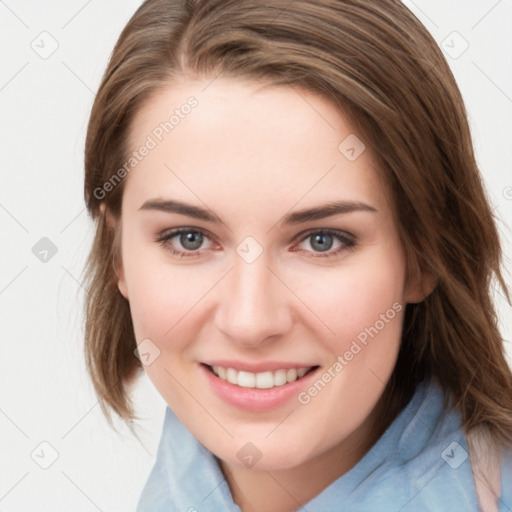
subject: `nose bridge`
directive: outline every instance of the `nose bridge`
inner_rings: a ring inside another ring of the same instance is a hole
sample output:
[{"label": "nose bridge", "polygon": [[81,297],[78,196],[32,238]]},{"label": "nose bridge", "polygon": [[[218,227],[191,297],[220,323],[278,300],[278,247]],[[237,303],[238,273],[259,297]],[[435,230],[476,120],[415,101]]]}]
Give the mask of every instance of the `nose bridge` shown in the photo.
[{"label": "nose bridge", "polygon": [[291,319],[287,304],[286,290],[269,268],[269,263],[264,252],[252,262],[246,260],[242,257],[236,255],[232,269],[226,277],[227,281],[218,302],[217,321],[217,327],[238,344],[249,345],[256,345],[268,338],[285,332],[289,328]]}]

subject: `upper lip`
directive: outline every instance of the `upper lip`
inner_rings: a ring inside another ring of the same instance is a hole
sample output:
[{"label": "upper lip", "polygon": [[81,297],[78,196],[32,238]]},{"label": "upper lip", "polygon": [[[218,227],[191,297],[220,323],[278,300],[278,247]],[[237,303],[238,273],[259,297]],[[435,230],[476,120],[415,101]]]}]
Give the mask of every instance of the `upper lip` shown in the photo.
[{"label": "upper lip", "polygon": [[275,371],[281,369],[289,369],[310,368],[318,365],[306,363],[286,362],[271,361],[255,363],[252,363],[235,360],[206,360],[201,363],[211,366],[220,366],[226,368],[232,368],[238,371],[245,371],[255,373],[259,373],[267,371]]}]

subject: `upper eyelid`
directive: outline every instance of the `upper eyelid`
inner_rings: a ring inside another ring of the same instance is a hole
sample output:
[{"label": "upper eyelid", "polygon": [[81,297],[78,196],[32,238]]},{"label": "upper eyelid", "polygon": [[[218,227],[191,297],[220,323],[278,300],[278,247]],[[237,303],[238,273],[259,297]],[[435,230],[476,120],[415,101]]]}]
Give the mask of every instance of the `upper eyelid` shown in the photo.
[{"label": "upper eyelid", "polygon": [[354,235],[346,231],[340,229],[332,228],[310,228],[312,229],[305,230],[298,234],[293,238],[294,242],[297,238],[301,240],[315,233],[322,232],[332,233],[333,235],[342,238],[356,239]]},{"label": "upper eyelid", "polygon": [[173,238],[179,235],[184,232],[198,232],[208,237],[211,241],[215,238],[209,231],[203,228],[199,228],[184,226],[185,227],[173,228],[164,230],[157,234],[155,238],[158,240]]}]

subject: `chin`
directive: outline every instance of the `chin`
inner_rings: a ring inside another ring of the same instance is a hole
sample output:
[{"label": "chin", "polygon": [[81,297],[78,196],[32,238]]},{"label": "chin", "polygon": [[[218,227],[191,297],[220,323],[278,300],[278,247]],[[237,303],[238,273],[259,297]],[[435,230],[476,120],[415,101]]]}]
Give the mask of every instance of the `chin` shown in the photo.
[{"label": "chin", "polygon": [[307,461],[308,455],[305,451],[303,446],[292,446],[277,448],[281,444],[279,441],[275,444],[267,442],[258,442],[257,440],[253,442],[233,442],[241,448],[236,449],[235,454],[230,450],[217,453],[211,450],[218,458],[227,463],[242,469],[247,469],[257,471],[273,471],[289,469],[298,466]]}]

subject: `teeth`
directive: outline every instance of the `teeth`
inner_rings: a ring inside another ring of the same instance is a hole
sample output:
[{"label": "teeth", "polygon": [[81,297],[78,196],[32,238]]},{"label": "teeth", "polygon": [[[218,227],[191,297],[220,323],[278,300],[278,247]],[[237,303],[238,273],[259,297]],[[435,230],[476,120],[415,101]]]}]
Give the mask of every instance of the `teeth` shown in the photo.
[{"label": "teeth", "polygon": [[[234,384],[238,384],[238,379],[237,372],[232,368],[228,368],[226,371],[226,380],[231,383]],[[214,368],[214,374],[216,369],[217,371],[217,375],[222,378],[220,374],[218,368],[220,367],[216,366],[215,366],[211,368]]]},{"label": "teeth", "polygon": [[306,368],[301,368],[297,370],[297,374],[299,378],[303,376],[304,376],[308,369]]},{"label": "teeth", "polygon": [[294,369],[289,369],[287,372],[287,382],[292,382],[296,380],[297,380],[297,371]]},{"label": "teeth", "polygon": [[227,373],[225,368],[223,367],[218,366],[218,376],[224,380],[228,379],[226,374]]},{"label": "teeth", "polygon": [[237,371],[232,368],[226,368],[215,365],[211,367],[215,375],[226,381],[241,387],[252,388],[267,389],[278,386],[281,386],[287,383],[292,382],[304,376],[312,367],[305,367],[297,369],[280,369],[276,371],[268,371],[259,373],[255,373],[244,371]]},{"label": "teeth", "polygon": [[287,371],[283,369],[281,370],[277,370],[273,375],[274,381],[274,385],[277,386],[282,385],[287,383]]},{"label": "teeth", "polygon": [[274,380],[273,373],[270,371],[266,371],[268,372],[264,372],[256,374],[256,378],[255,387],[259,388],[260,389],[268,389],[274,387]]},{"label": "teeth", "polygon": [[256,376],[255,374],[250,372],[241,371],[239,372],[238,373],[238,386],[252,388],[254,388],[256,383]]}]

